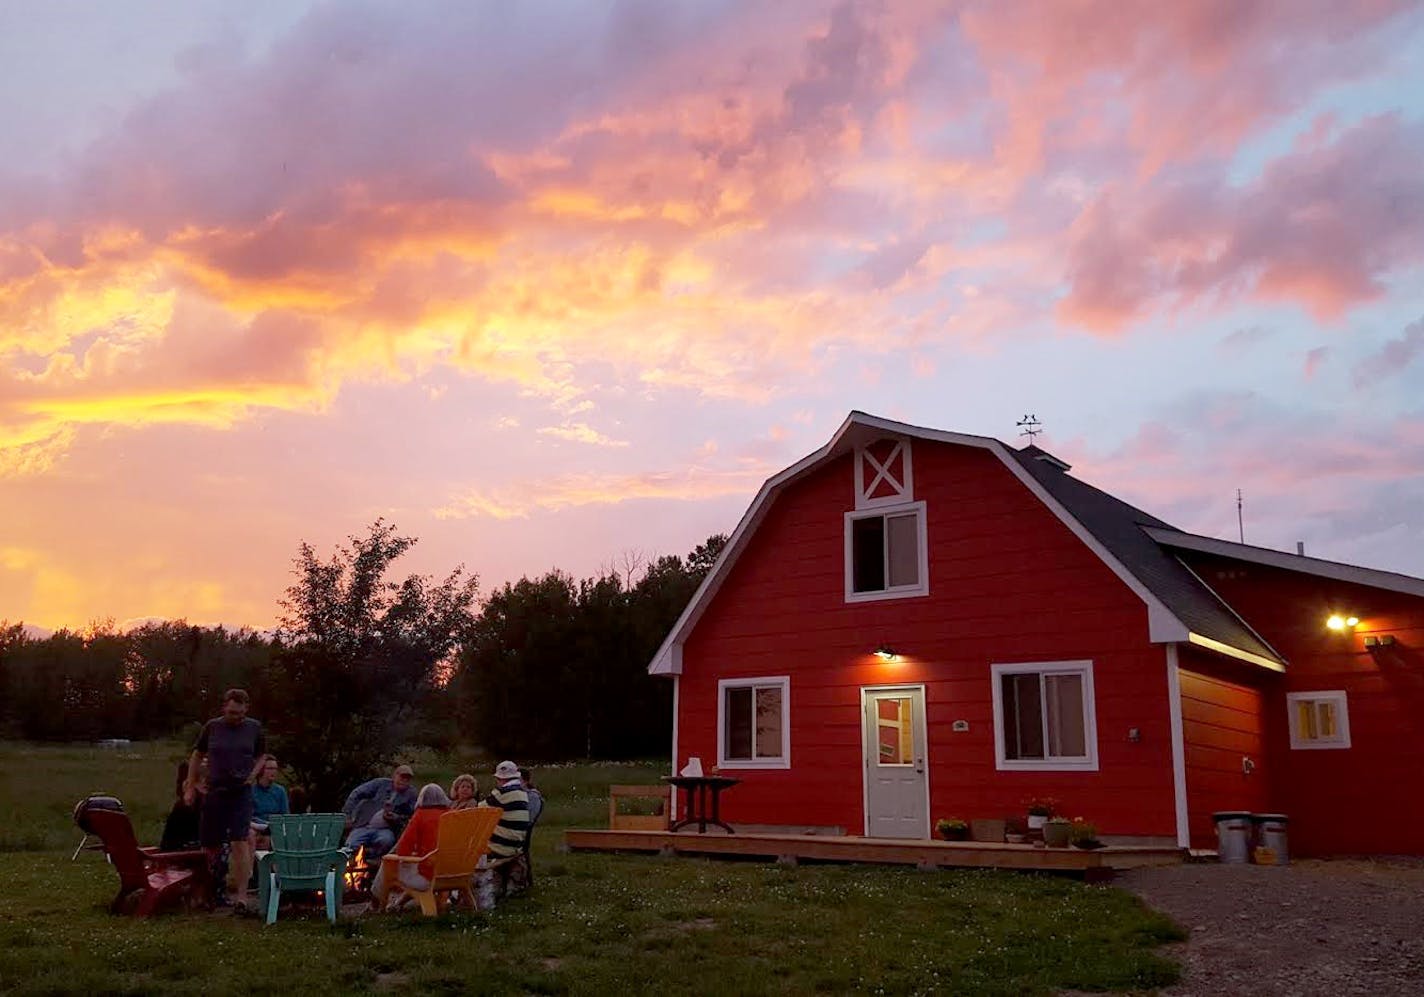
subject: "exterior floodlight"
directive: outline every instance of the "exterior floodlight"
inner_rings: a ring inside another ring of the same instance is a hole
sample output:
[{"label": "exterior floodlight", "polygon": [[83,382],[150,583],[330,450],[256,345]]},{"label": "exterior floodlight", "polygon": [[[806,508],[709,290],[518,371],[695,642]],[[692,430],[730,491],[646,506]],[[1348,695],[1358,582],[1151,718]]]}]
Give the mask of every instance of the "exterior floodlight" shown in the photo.
[{"label": "exterior floodlight", "polygon": [[1352,616],[1346,617],[1339,614],[1332,614],[1326,621],[1327,628],[1336,632],[1343,632],[1348,629],[1352,629],[1359,625],[1360,621],[1358,617]]},{"label": "exterior floodlight", "polygon": [[897,659],[899,655],[887,644],[883,643],[872,652],[884,661],[893,661]]},{"label": "exterior floodlight", "polygon": [[1326,622],[1327,628],[1334,631],[1342,631],[1346,628],[1346,623],[1344,618],[1338,615],[1331,615]]}]

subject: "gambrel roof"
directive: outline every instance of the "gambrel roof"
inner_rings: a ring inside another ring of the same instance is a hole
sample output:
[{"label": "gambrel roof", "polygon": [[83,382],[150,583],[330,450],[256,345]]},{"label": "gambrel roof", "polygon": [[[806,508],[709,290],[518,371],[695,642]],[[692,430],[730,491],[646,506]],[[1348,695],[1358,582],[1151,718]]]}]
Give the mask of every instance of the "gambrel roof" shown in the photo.
[{"label": "gambrel roof", "polygon": [[[1017,451],[997,439],[918,427],[853,410],[826,445],[766,481],[739,522],[719,558],[667,636],[648,667],[652,674],[680,674],[682,647],[780,492],[826,463],[887,436],[931,441],[989,450],[1143,601],[1148,615],[1149,637],[1155,643],[1192,642],[1232,657],[1280,671],[1286,662],[1172,552],[1175,547],[1188,547],[1186,533],[1069,475],[1069,466],[1034,445]],[[1354,569],[1381,577],[1391,573]]]}]

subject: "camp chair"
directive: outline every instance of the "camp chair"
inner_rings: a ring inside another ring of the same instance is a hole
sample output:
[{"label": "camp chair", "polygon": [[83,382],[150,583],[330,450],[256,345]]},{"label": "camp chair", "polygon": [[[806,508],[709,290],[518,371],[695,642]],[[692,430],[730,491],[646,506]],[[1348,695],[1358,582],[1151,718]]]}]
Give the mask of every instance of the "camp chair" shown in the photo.
[{"label": "camp chair", "polygon": [[[480,859],[486,852],[490,838],[502,815],[501,809],[483,807],[444,813],[437,824],[437,846],[434,852],[422,856],[384,855],[381,862],[393,863],[385,868],[386,882],[390,883],[392,894],[403,893],[418,900],[425,916],[434,916],[442,911],[448,900],[448,893],[457,893],[475,907],[475,900],[471,885]],[[433,858],[434,868],[430,886],[424,892],[412,889],[400,882],[399,869],[403,863],[418,863]]]},{"label": "camp chair", "polygon": [[129,816],[121,810],[93,809],[84,814],[84,830],[98,836],[109,859],[120,877],[120,890],[110,907],[112,914],[127,913],[137,917],[148,917],[164,907],[180,903],[203,904],[211,898],[211,879],[206,854],[202,851],[162,852],[139,849]]},{"label": "camp chair", "polygon": [[259,908],[265,915],[267,925],[275,922],[283,890],[319,890],[323,893],[328,919],[335,924],[343,892],[349,850],[339,847],[345,827],[344,814],[271,815],[268,819],[273,849],[261,856],[258,864]]}]

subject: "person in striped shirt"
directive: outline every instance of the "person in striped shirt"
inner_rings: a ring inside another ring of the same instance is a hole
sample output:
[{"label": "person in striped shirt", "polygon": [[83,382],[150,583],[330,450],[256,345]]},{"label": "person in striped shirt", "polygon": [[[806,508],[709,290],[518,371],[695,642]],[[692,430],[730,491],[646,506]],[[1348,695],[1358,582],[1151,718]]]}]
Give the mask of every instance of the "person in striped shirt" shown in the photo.
[{"label": "person in striped shirt", "polygon": [[519,769],[513,761],[505,760],[495,768],[495,789],[480,803],[481,807],[500,807],[503,812],[489,842],[487,860],[482,860],[483,867],[476,875],[474,884],[478,908],[489,910],[498,899],[508,894],[521,892],[528,884],[528,857],[524,850],[530,827],[529,796],[522,783]]}]

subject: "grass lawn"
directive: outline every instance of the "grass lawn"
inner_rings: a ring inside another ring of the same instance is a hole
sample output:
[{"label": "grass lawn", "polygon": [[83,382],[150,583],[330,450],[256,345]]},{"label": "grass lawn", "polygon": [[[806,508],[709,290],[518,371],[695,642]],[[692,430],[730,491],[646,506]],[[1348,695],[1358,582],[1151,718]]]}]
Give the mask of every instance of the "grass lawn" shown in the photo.
[{"label": "grass lawn", "polygon": [[[0,993],[222,994],[299,989],[305,993],[369,991],[590,993],[670,991],[725,994],[867,991],[894,993],[1048,994],[1058,990],[1145,990],[1175,981],[1178,968],[1154,950],[1180,930],[1123,891],[1044,876],[977,871],[924,873],[902,868],[758,864],[556,852],[563,826],[601,826],[609,782],[653,782],[665,764],[551,767],[536,774],[550,801],[535,841],[536,884],[531,896],[509,901],[490,914],[458,913],[438,919],[393,915],[344,920],[333,928],[313,911],[287,911],[273,928],[226,915],[167,915],[147,922],[111,917],[104,911],[118,880],[96,852],[68,861],[79,834],[68,816],[74,802],[93,791],[108,790],[124,799],[143,840],[155,840],[171,793],[176,745],[140,745],[130,753],[0,744],[0,957]],[[450,781],[459,760],[418,759],[418,781]]]}]

